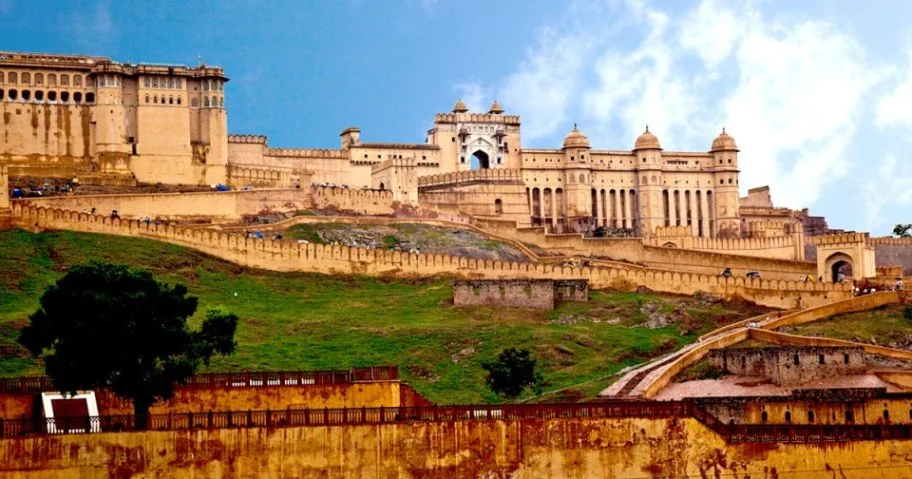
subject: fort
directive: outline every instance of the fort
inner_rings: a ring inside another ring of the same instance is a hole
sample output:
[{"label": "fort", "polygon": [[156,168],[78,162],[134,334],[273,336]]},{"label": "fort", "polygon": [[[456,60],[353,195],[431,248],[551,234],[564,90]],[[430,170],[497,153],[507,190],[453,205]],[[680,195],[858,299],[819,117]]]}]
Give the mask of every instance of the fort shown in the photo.
[{"label": "fort", "polygon": [[[912,240],[829,229],[824,218],[773,204],[768,186],[750,188],[742,198],[738,144],[723,127],[703,152],[665,150],[655,132],[646,127],[628,149],[598,150],[575,124],[557,149],[524,148],[521,119],[495,101],[486,112],[472,112],[459,100],[449,112],[437,113],[422,143],[363,142],[357,126],[341,129],[339,149],[275,148],[262,134],[228,134],[226,74],[220,67],[120,63],[105,57],[0,52],[0,229],[63,230],[148,239],[186,247],[241,266],[274,271],[412,279],[444,276],[453,280],[453,304],[553,309],[559,301],[587,301],[591,290],[649,291],[756,303],[779,311],[722,326],[681,348],[629,367],[591,402],[454,406],[433,404],[401,380],[395,366],[358,367],[340,371],[299,371],[200,375],[179,386],[173,399],[154,405],[147,425],[137,425],[127,402],[104,390],[92,391],[93,414],[49,416],[41,395],[54,389],[47,378],[0,378],[0,471],[4,477],[470,477],[791,477],[868,477],[907,477],[912,455],[912,352],[871,343],[790,334],[779,330],[850,313],[908,303],[906,276],[912,269]],[[469,230],[519,250],[522,261],[483,260],[459,254],[435,254],[247,235],[249,218],[268,218],[257,230],[274,233],[299,224],[421,224]],[[130,189],[148,184],[174,187],[172,192],[146,193]],[[688,374],[705,366],[716,379],[689,379]],[[45,182],[69,187],[63,192],[35,186]]]}]

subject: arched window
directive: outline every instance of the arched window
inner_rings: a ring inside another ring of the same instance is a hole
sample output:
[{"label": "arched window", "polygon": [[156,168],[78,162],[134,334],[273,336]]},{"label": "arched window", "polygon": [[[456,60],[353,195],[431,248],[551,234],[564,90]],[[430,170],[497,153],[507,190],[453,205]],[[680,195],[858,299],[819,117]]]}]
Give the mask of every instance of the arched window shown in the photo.
[{"label": "arched window", "polygon": [[156,104],[158,103],[158,98],[156,94],[154,97],[153,95],[153,103]]},{"label": "arched window", "polygon": [[884,422],[888,423],[890,420],[890,414],[888,409],[884,409],[883,412],[883,418]]},{"label": "arched window", "polygon": [[31,82],[31,77],[30,73],[24,71],[21,75],[21,83],[24,85],[29,85]]},{"label": "arched window", "polygon": [[209,97],[204,97],[203,105],[204,107],[208,107],[210,106],[210,102]]},{"label": "arched window", "polygon": [[10,72],[8,75],[8,80],[10,84],[16,84],[18,80],[18,76],[16,72]]},{"label": "arched window", "polygon": [[65,91],[62,91],[60,95],[60,100],[65,103],[69,102],[70,97],[69,96],[69,92]]},{"label": "arched window", "polygon": [[159,84],[158,78],[156,77],[155,76],[152,80],[152,87],[154,88],[158,88]]},{"label": "arched window", "polygon": [[209,82],[207,81],[203,81],[202,84],[202,91],[209,91]]},{"label": "arched window", "polygon": [[168,88],[174,88],[174,82],[173,78],[169,78],[168,81]]},{"label": "arched window", "polygon": [[95,94],[91,92],[89,92],[88,94],[87,92],[85,99],[86,103],[91,104],[93,104],[95,101]]},{"label": "arched window", "polygon": [[150,103],[150,97],[151,96],[147,95],[145,97],[145,103]]},{"label": "arched window", "polygon": [[57,75],[55,74],[49,74],[48,77],[48,86],[55,87],[57,86]]},{"label": "arched window", "polygon": [[38,102],[40,102],[44,100],[44,92],[40,90],[39,90],[35,92],[35,100]]},{"label": "arched window", "polygon": [[[0,101],[3,101],[4,99],[4,93],[3,89],[0,89]],[[909,413],[912,414],[912,412]]]},{"label": "arched window", "polygon": [[57,99],[57,92],[55,91],[49,91],[48,94],[48,100],[50,101],[54,101],[54,103]]},{"label": "arched window", "polygon": [[41,73],[36,73],[35,76],[35,85],[38,86],[43,85],[44,81],[44,75]]},{"label": "arched window", "polygon": [[197,98],[193,98],[191,101],[191,107],[196,108],[199,106],[199,103]]},{"label": "arched window", "polygon": [[30,90],[23,90],[21,94],[22,100],[25,101],[29,101],[31,98],[31,94]]},{"label": "arched window", "polygon": [[585,183],[585,176],[584,174],[580,174],[579,177],[579,182],[581,183]]},{"label": "arched window", "polygon": [[497,200],[496,198],[494,203],[495,209],[495,213],[497,214],[501,214],[503,213],[503,209],[502,200],[498,198]]},{"label": "arched window", "polygon": [[9,100],[14,101],[18,98],[18,94],[17,90],[13,89],[11,90],[9,90],[8,95]]},{"label": "arched window", "polygon": [[170,104],[174,104],[174,99],[172,95],[171,97],[169,97],[168,103]]},{"label": "arched window", "polygon": [[845,412],[845,423],[850,424],[854,423],[854,414],[852,410],[848,408]]},{"label": "arched window", "polygon": [[224,98],[219,98],[219,106],[222,107],[224,106]]},{"label": "arched window", "polygon": [[74,103],[78,104],[82,102],[82,93],[80,92],[75,92],[74,95],[73,100],[74,98]]},{"label": "arched window", "polygon": [[144,77],[143,85],[147,88],[151,86],[150,78],[148,77]]},{"label": "arched window", "polygon": [[73,85],[76,86],[82,86],[82,76],[80,75],[74,75],[73,78]]},{"label": "arched window", "polygon": [[62,74],[60,78],[60,85],[63,86],[69,86],[69,75],[65,74]]},{"label": "arched window", "polygon": [[176,100],[177,104],[180,105],[182,104],[182,100],[180,96],[178,96]]},{"label": "arched window", "polygon": [[5,77],[5,76],[4,72],[0,72],[0,84],[4,83]]},{"label": "arched window", "polygon": [[766,422],[768,421],[768,415],[767,411],[762,411],[761,414],[761,422],[765,423]]},{"label": "arched window", "polygon": [[180,89],[181,87],[182,89],[182,79],[178,78],[175,80],[176,88]]},{"label": "arched window", "polygon": [[808,423],[814,423],[815,421],[815,415],[814,411],[810,410],[807,412]]},{"label": "arched window", "polygon": [[791,412],[786,410],[784,418],[786,423],[790,423],[791,421]]}]

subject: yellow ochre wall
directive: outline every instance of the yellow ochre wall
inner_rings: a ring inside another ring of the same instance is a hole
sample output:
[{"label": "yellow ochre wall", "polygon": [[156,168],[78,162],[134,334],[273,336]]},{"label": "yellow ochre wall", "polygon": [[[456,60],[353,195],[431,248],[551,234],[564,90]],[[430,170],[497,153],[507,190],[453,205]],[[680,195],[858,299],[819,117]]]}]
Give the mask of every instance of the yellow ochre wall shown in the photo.
[{"label": "yellow ochre wall", "polygon": [[793,478],[814,479],[908,478],[912,472],[912,440],[895,440],[800,444],[727,444],[716,434],[694,419],[525,419],[521,420],[473,421],[238,429],[82,434],[0,439],[0,476],[10,479],[103,478],[163,477],[174,478],[405,478],[414,477],[455,478],[665,478],[712,478],[725,477],[777,479]]}]

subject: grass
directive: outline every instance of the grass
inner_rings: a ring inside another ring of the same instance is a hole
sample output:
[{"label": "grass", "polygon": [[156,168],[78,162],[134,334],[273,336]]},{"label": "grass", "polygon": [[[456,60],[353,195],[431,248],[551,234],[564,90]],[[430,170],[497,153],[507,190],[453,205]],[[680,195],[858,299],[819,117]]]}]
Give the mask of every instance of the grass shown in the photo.
[{"label": "grass", "polygon": [[873,338],[880,344],[887,344],[893,342],[907,340],[907,336],[912,330],[912,322],[904,318],[903,313],[905,306],[896,304],[891,304],[872,310],[844,314],[823,320],[787,328],[783,328],[781,332],[810,336],[819,336],[837,339],[868,342]]},{"label": "grass", "polygon": [[[431,400],[442,404],[500,401],[485,388],[481,361],[493,359],[506,346],[533,350],[546,380],[545,392],[566,388],[559,397],[567,399],[589,398],[611,382],[604,378],[622,368],[691,342],[710,329],[756,314],[763,310],[735,305],[708,305],[686,297],[593,290],[587,303],[562,303],[553,312],[485,307],[453,308],[451,282],[446,278],[406,281],[371,278],[279,273],[247,269],[179,247],[149,240],[70,232],[31,233],[15,230],[0,233],[0,376],[42,374],[42,366],[15,342],[19,330],[36,309],[43,290],[62,276],[69,266],[91,260],[121,263],[150,270],[160,282],[187,284],[192,295],[199,297],[199,310],[191,322],[198,324],[207,307],[221,306],[241,317],[236,338],[239,346],[234,356],[213,360],[211,371],[336,369],[381,364],[399,364],[403,377]],[[694,319],[685,335],[678,324],[657,329],[633,327],[647,319],[640,307],[647,302],[662,303],[660,310],[682,310]]]}]

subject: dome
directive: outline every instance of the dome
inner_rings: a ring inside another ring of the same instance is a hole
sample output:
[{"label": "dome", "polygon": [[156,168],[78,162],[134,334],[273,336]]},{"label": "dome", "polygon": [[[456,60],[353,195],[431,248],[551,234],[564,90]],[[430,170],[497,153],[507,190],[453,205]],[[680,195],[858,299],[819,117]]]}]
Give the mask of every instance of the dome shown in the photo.
[{"label": "dome", "polygon": [[468,112],[468,109],[461,99],[459,99],[456,103],[453,108],[453,112],[456,113],[463,113]]},{"label": "dome", "polygon": [[645,131],[636,139],[635,146],[634,150],[657,149],[661,150],[662,149],[658,139],[654,134],[650,132],[647,126]]},{"label": "dome", "polygon": [[495,99],[489,110],[490,115],[491,114],[500,114],[504,112],[502,108],[496,100]]},{"label": "dome", "polygon": [[576,128],[575,124],[573,130],[565,136],[563,143],[563,148],[586,148],[586,149],[590,148],[590,143],[587,137]]},{"label": "dome", "polygon": [[738,151],[737,145],[733,137],[727,134],[724,127],[722,131],[714,140],[712,146],[711,151]]}]

